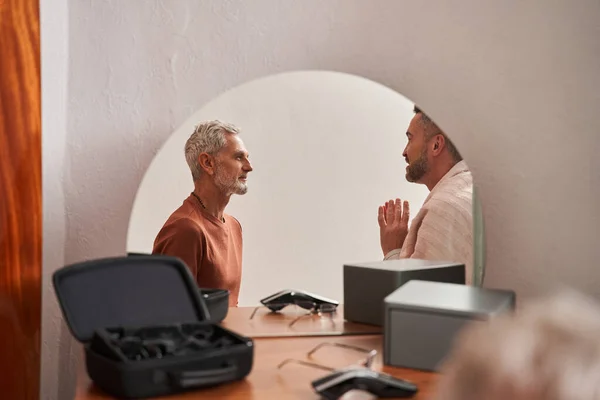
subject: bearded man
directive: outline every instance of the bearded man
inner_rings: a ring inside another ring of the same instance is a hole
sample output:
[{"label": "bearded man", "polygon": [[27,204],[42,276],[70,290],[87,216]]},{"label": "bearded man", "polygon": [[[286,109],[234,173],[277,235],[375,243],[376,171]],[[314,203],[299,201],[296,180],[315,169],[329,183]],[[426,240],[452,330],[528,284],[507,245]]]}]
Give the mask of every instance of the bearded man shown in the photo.
[{"label": "bearded man", "polygon": [[190,169],[195,188],[178,209],[173,212],[160,230],[154,242],[153,253],[178,257],[188,266],[199,287],[206,288],[225,289],[230,291],[229,305],[237,307],[242,275],[242,228],[240,222],[234,217],[224,212],[232,194],[244,195],[247,191],[247,176],[253,169],[249,159],[249,155],[239,135],[239,129],[233,125],[214,120],[199,123],[185,145],[185,157]]},{"label": "bearded man", "polygon": [[413,258],[437,261],[459,262],[465,265],[466,273],[466,283],[471,284],[473,277],[473,212],[472,205],[473,193],[472,176],[467,165],[454,145],[430,118],[415,106],[414,110],[415,114],[406,133],[408,142],[403,152],[403,156],[408,164],[406,168],[406,179],[410,182],[426,185],[430,192],[409,228],[409,203],[400,199],[390,200],[378,208],[378,219],[381,245],[385,259]]}]

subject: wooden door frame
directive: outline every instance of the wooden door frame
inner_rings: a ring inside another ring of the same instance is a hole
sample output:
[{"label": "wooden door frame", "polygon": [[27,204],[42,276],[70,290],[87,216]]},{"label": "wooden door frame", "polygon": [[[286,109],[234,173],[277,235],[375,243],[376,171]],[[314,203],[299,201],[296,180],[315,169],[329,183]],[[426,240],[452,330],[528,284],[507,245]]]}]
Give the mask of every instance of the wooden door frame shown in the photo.
[{"label": "wooden door frame", "polygon": [[0,358],[0,386],[3,398],[29,400],[38,399],[40,395],[40,364],[42,263],[42,183],[41,160],[41,93],[39,0],[0,0],[0,47],[2,54],[0,61],[0,329],[2,340],[2,354]]}]

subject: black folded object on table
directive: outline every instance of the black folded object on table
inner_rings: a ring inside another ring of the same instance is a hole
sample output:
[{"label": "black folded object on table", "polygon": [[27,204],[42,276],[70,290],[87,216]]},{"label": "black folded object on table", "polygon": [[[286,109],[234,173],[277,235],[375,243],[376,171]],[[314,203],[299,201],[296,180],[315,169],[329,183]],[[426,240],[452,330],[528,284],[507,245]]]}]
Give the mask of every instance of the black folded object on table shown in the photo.
[{"label": "black folded object on table", "polygon": [[381,372],[377,372],[365,367],[350,367],[345,369],[336,370],[325,376],[312,381],[311,385],[315,391],[320,394],[322,398],[329,400],[336,400],[345,395],[348,391],[355,390],[359,390],[367,392],[378,398],[410,398],[415,396],[419,390],[417,385],[411,382],[397,378]]},{"label": "black folded object on table", "polygon": [[229,306],[229,301],[230,291],[225,289],[200,288],[200,292],[204,299],[210,314],[210,321],[217,323],[222,322],[228,314]]},{"label": "black folded object on table", "polygon": [[197,287],[187,267],[177,257],[149,256],[108,258],[88,261],[67,266],[53,273],[53,284],[65,319],[74,337],[84,343],[86,368],[91,380],[107,394],[121,398],[142,398],[166,395],[209,387],[243,379],[252,371],[254,351],[253,340],[219,326],[212,318],[203,293]]},{"label": "black folded object on table", "polygon": [[[211,321],[219,323],[225,319],[228,313],[229,307],[229,301],[230,291],[226,289],[212,288],[207,288],[201,287],[200,292],[204,299],[209,311]],[[128,252],[127,257],[145,257],[156,256],[160,257],[163,255],[157,255],[149,253],[133,252]],[[180,261],[184,261],[180,259]]]}]

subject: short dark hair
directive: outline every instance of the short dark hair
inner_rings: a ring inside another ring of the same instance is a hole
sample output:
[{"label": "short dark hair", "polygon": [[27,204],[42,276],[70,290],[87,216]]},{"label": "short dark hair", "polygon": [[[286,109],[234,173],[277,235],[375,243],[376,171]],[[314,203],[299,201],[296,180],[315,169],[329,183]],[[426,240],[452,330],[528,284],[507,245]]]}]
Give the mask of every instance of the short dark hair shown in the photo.
[{"label": "short dark hair", "polygon": [[457,162],[464,160],[456,147],[444,132],[439,128],[436,123],[415,104],[413,110],[416,115],[421,114],[421,122],[425,125],[427,133],[427,139],[428,139],[435,135],[440,134],[444,137],[447,147],[453,158]]}]

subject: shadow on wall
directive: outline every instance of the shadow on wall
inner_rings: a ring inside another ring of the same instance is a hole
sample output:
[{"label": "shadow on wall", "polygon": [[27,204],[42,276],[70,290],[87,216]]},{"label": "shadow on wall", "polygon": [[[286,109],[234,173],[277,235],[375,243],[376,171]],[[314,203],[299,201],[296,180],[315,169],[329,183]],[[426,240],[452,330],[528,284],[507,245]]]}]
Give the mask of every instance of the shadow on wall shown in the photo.
[{"label": "shadow on wall", "polygon": [[474,274],[473,281],[475,285],[482,286],[485,278],[485,261],[486,257],[485,246],[485,230],[482,206],[477,187],[476,185],[473,185],[473,244],[474,248],[473,250],[474,266],[473,270]]},{"label": "shadow on wall", "polygon": [[[249,82],[224,93],[200,109],[167,140],[154,159],[141,182],[134,204],[129,225],[127,252],[150,253],[156,235],[168,217],[193,190],[192,178],[184,156],[184,144],[200,121],[218,119],[238,126],[254,167],[248,178],[249,192],[243,196],[233,196],[226,210],[242,223],[244,238],[243,273],[239,305],[254,305],[264,296],[285,288],[308,290],[332,298],[342,298],[342,267],[344,263],[380,260],[384,257],[380,244],[377,217],[378,207],[388,200],[398,198],[410,201],[412,220],[429,194],[427,186],[408,182],[405,177],[406,163],[402,154],[407,142],[406,130],[414,115],[412,102],[391,89],[367,79],[342,73],[322,71],[300,71],[275,75]],[[473,205],[475,212],[474,283],[482,282],[484,264],[484,235],[478,200]]]}]

